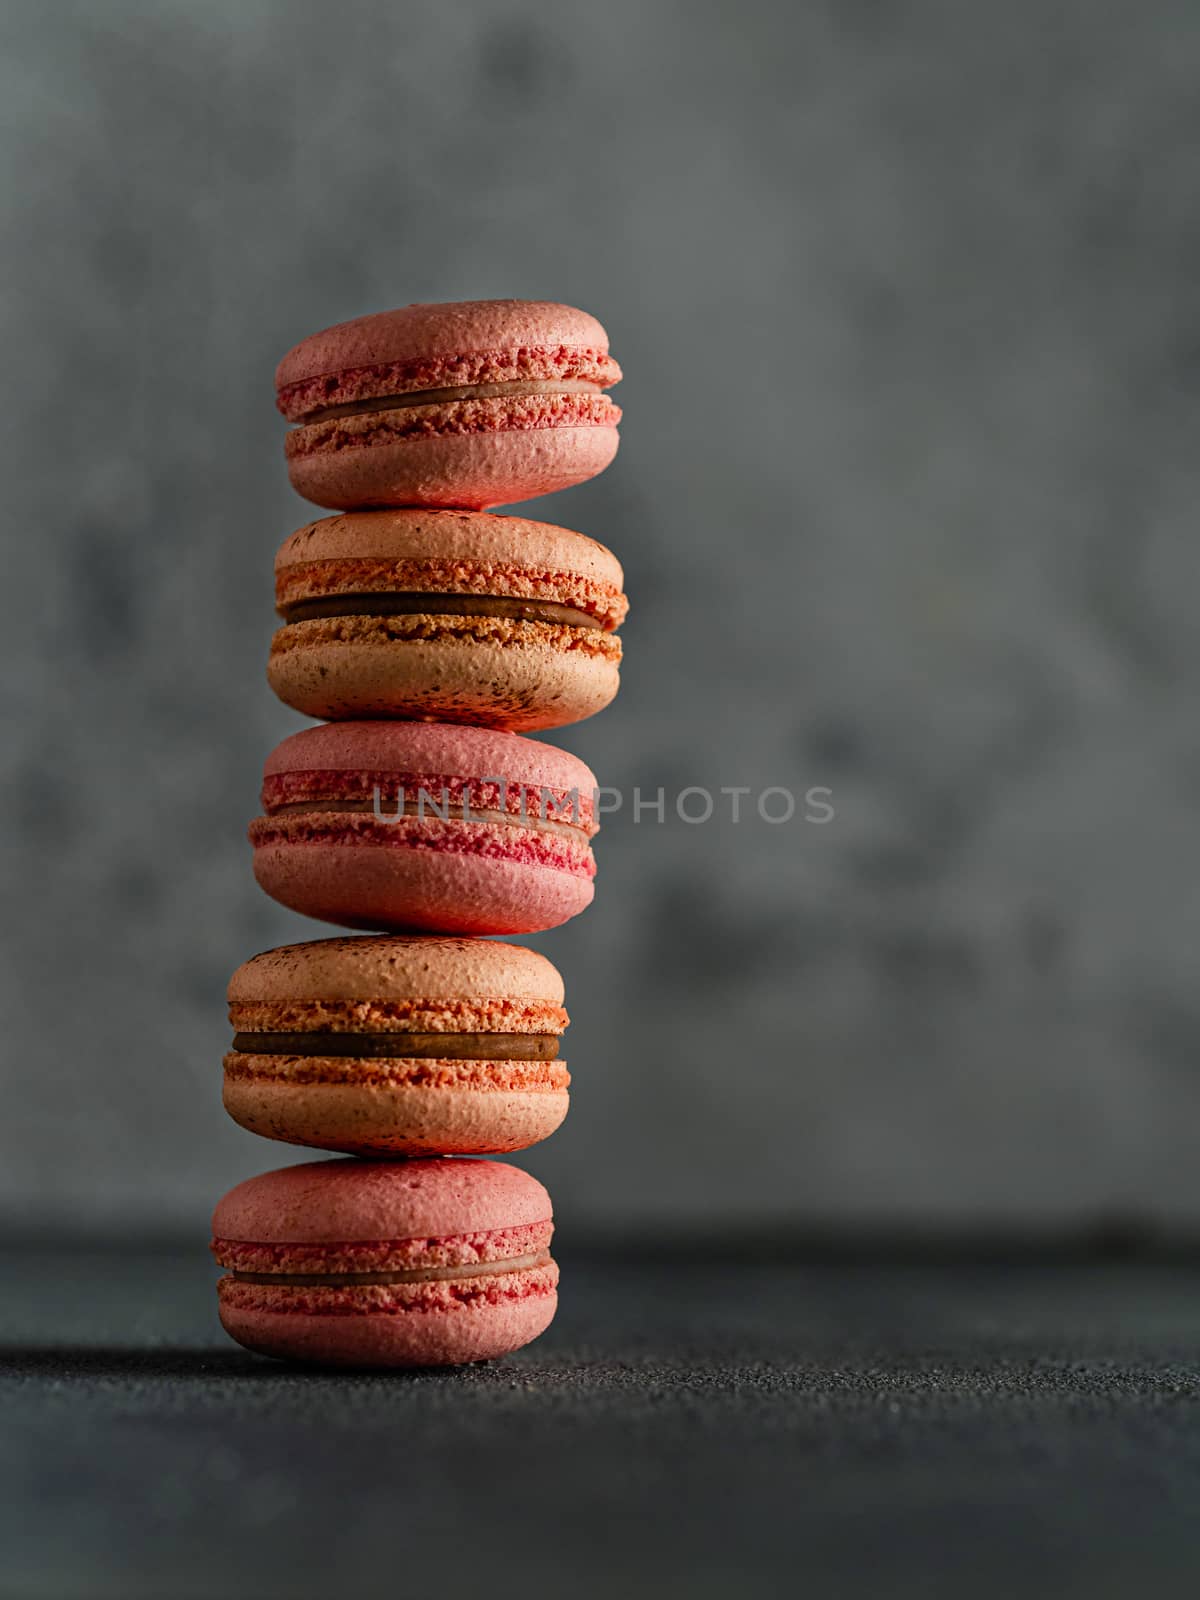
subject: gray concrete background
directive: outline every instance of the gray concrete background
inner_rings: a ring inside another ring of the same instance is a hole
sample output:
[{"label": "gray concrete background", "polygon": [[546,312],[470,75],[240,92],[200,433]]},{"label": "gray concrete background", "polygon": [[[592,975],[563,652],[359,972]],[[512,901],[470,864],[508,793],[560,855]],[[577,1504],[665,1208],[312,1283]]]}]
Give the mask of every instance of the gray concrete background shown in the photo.
[{"label": "gray concrete background", "polygon": [[570,300],[601,315],[626,371],[624,448],[605,477],[531,509],[613,545],[632,594],[624,692],[612,710],[560,737],[613,786],[829,785],[838,813],[830,826],[611,821],[593,911],[541,943],[567,976],[576,1106],[563,1132],[527,1157],[570,1226],[911,1222],[1045,1224],[1113,1214],[1200,1223],[1197,816],[1200,782],[1196,400],[1200,386],[1200,234],[1196,206],[1200,15],[1182,0],[1129,3],[546,3],[7,3],[0,8],[5,367],[3,704],[5,1117],[0,1122],[0,1223],[199,1225],[225,1186],[288,1155],[237,1130],[218,1105],[226,977],[251,952],[324,931],[270,904],[253,885],[244,838],[264,754],[300,720],[274,702],[264,682],[274,547],[307,513],[287,486],[271,389],[273,362],[297,338],[334,320],[414,300],[516,295]]}]

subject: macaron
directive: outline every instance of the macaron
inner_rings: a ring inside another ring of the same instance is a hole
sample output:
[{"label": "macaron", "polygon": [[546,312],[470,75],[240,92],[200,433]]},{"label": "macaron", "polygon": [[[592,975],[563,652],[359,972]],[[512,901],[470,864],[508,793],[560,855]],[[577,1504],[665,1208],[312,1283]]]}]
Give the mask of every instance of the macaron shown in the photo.
[{"label": "macaron", "polygon": [[407,1156],[501,1153],[528,1147],[552,1134],[567,1113],[569,1072],[557,1052],[567,1021],[561,976],[546,958],[525,947],[479,939],[373,936],[329,939],[291,945],[257,955],[238,969],[228,987],[229,1016],[236,1035],[224,1062],[224,1105],[235,1121],[259,1136],[351,1154]]},{"label": "macaron", "polygon": [[373,721],[332,723],[303,730],[282,742],[265,762],[261,815],[249,827],[256,879],[267,894],[296,911],[347,927],[366,930],[484,935],[536,932],[560,925],[592,902],[595,867],[590,841],[595,832],[595,777],[579,759],[552,746],[504,732],[445,724]]},{"label": "macaron", "polygon": [[337,1159],[283,1168],[241,1183],[218,1203],[213,1218],[212,1252],[227,1274],[218,1283],[219,1314],[226,1331],[241,1345],[267,1356],[345,1366],[402,1367],[445,1365],[495,1358],[525,1345],[544,1331],[555,1313],[558,1270],[548,1251],[553,1229],[550,1197],[536,1179],[504,1163],[449,1158],[395,1163]]},{"label": "macaron", "polygon": [[383,506],[424,506],[481,509],[547,494],[589,479],[608,465],[617,451],[620,410],[603,392],[622,377],[601,324],[582,310],[549,302],[497,300],[409,306],[348,321],[306,338],[282,359],[276,373],[277,407],[294,427],[285,440],[289,475],[296,492],[320,506],[341,510]]},{"label": "macaron", "polygon": [[312,522],[286,539],[275,561],[277,610],[284,620],[272,643],[267,677],[282,701],[309,716],[327,719],[384,717],[466,723],[521,732],[582,721],[610,703],[619,688],[620,641],[614,634],[627,612],[621,565],[606,547],[574,531],[530,520],[481,512],[399,509],[349,513]]}]

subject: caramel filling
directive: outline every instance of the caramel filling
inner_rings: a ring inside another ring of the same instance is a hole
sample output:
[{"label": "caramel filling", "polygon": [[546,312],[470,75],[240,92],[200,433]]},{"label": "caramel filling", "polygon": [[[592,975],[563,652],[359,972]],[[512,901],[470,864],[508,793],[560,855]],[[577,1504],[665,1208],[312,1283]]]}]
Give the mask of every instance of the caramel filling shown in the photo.
[{"label": "caramel filling", "polygon": [[[583,827],[560,818],[540,817],[536,814],[536,800],[530,800],[531,814],[524,817],[504,812],[471,808],[469,817],[465,819],[453,803],[443,808],[439,792],[435,791],[422,802],[418,798],[404,799],[402,815],[430,820],[442,820],[508,824],[562,832],[565,837],[576,839],[582,834],[587,837]],[[296,802],[274,807],[269,814],[272,820],[291,815],[361,813],[375,815],[375,799],[346,800],[331,798],[324,800]],[[384,824],[392,823],[399,813],[398,796],[381,794],[379,811]]]},{"label": "caramel filling", "polygon": [[548,1249],[538,1252],[505,1259],[452,1266],[386,1272],[335,1274],[295,1274],[234,1271],[230,1275],[235,1281],[270,1286],[282,1285],[325,1286],[385,1285],[441,1281],[511,1272],[550,1264],[551,1258]]},{"label": "caramel filling", "polygon": [[572,607],[554,603],[517,598],[415,592],[394,594],[379,593],[351,594],[294,601],[279,607],[279,613],[287,623],[355,615],[395,616],[415,614],[438,615],[486,616],[602,630],[603,624],[594,617]]},{"label": "caramel filling", "polygon": [[387,1033],[330,1033],[238,1032],[233,1039],[232,1050],[245,1054],[332,1057],[464,1060],[520,1060],[543,1061],[557,1059],[559,1044],[556,1034],[456,1033],[391,1032]]},{"label": "caramel filling", "polygon": [[307,414],[299,425],[304,426],[339,417],[378,411],[482,399],[511,395],[520,396],[542,394],[585,393],[599,394],[603,391],[598,383],[581,380],[515,380],[508,382],[412,391],[401,394],[373,397],[317,410]]}]

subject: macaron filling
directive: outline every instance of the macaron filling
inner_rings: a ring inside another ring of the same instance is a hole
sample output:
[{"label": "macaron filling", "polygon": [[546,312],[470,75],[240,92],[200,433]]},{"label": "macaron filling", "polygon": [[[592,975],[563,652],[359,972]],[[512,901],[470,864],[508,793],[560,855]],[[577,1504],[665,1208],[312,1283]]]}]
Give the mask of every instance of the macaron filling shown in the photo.
[{"label": "macaron filling", "polygon": [[[551,607],[561,608],[613,632],[624,622],[629,606],[619,584],[585,573],[541,566],[460,558],[360,556],[293,561],[276,566],[276,607],[289,622],[321,614],[298,609],[304,602],[353,600],[355,610],[377,608],[376,596],[429,607],[425,602],[452,596],[455,614],[474,614],[464,603],[468,597],[489,601],[488,615],[526,615],[491,602],[534,601],[547,607],[543,618],[563,620]],[[352,614],[342,606],[326,615]]]},{"label": "macaron filling", "polygon": [[589,791],[499,781],[486,774],[478,778],[372,770],[339,769],[272,773],[264,778],[260,800],[268,818],[303,810],[348,813],[362,811],[374,815],[377,805],[383,819],[403,816],[497,820],[546,828],[566,828],[589,839],[599,832],[594,813],[594,795]]},{"label": "macaron filling", "polygon": [[589,393],[555,391],[547,393],[513,394],[389,408],[336,416],[292,428],[284,438],[287,459],[445,436],[545,430],[559,428],[614,427],[620,422],[621,409],[597,390]]},{"label": "macaron filling", "polygon": [[[290,656],[303,660],[308,651],[349,648],[389,649],[406,645],[445,646],[457,650],[514,650],[519,658],[534,651],[557,658],[578,657],[611,669],[619,668],[623,653],[620,637],[595,624],[576,625],[554,621],[466,613],[465,609],[450,608],[450,615],[424,611],[388,615],[381,607],[371,607],[366,614],[347,614],[288,621],[274,634],[271,646],[271,671],[279,672]],[[531,703],[527,683],[515,691],[517,706],[527,709]],[[322,708],[291,703],[316,714],[327,714]]]},{"label": "macaron filling", "polygon": [[231,1275],[235,1282],[275,1286],[286,1285],[317,1286],[388,1285],[445,1281],[519,1271],[550,1265],[552,1260],[548,1249],[518,1257],[458,1266],[434,1267],[404,1271],[333,1274],[283,1274],[234,1271]]},{"label": "macaron filling", "polygon": [[593,795],[457,777],[335,771],[331,772],[274,774],[265,779],[261,798],[265,814],[252,822],[247,833],[252,846],[299,845],[362,845],[413,848],[541,866],[590,880],[597,870],[588,839],[597,831]]},{"label": "macaron filling", "polygon": [[210,1247],[219,1265],[238,1276],[263,1275],[273,1284],[292,1278],[333,1277],[340,1280],[367,1275],[403,1275],[439,1271],[448,1276],[467,1275],[474,1267],[496,1272],[509,1270],[513,1261],[547,1255],[554,1226],[551,1218],[540,1221],[487,1231],[433,1238],[426,1237],[340,1241],[247,1241],[214,1236]]},{"label": "macaron filling", "polygon": [[224,1062],[227,1081],[269,1081],[297,1085],[344,1084],[529,1094],[559,1094],[570,1086],[570,1073],[558,1054],[560,1037],[570,1020],[559,1000],[529,996],[481,996],[474,998],[230,999],[229,1016],[235,1035]]},{"label": "macaron filling", "polygon": [[303,423],[332,410],[365,402],[376,407],[391,397],[420,395],[416,403],[429,403],[432,395],[544,383],[561,388],[579,383],[590,389],[606,388],[620,381],[621,369],[604,348],[561,345],[539,345],[480,351],[348,367],[335,372],[308,375],[277,389],[277,407],[290,422]]},{"label": "macaron filling", "polygon": [[298,1033],[238,1032],[232,1043],[233,1052],[269,1055],[322,1057],[391,1058],[450,1060],[546,1061],[556,1059],[560,1040],[555,1034],[501,1033]]},{"label": "macaron filling", "polygon": [[[503,1267],[476,1273],[455,1272],[444,1278],[366,1282],[336,1277],[331,1281],[281,1281],[276,1278],[265,1284],[227,1275],[217,1283],[222,1317],[260,1316],[342,1318],[455,1313],[466,1310],[508,1307],[522,1303],[552,1303],[558,1283],[558,1267],[549,1256],[538,1265]],[[507,1337],[502,1348],[513,1347]]]},{"label": "macaron filling", "polygon": [[593,616],[572,607],[553,602],[528,600],[509,596],[487,596],[434,593],[384,593],[371,592],[300,600],[280,606],[280,614],[287,623],[356,616],[390,616],[435,615],[491,617],[552,624],[601,631],[605,625]]},{"label": "macaron filling", "polygon": [[[566,839],[577,838],[581,830],[571,824],[548,818],[536,822],[530,817],[519,819],[500,811],[470,809],[469,815],[460,808],[433,798],[402,799],[399,795],[395,800],[380,801],[378,820],[393,827],[407,819],[421,820],[432,815],[443,821],[462,819],[469,822],[477,822],[536,826],[551,832],[560,832]],[[376,801],[342,801],[332,800],[300,802],[276,808],[270,815],[284,819],[308,815],[350,814],[376,816]]]},{"label": "macaron filling", "polygon": [[460,400],[498,398],[506,395],[525,396],[540,394],[565,394],[572,393],[597,394],[601,392],[601,384],[580,380],[519,380],[508,382],[424,390],[347,402],[315,411],[302,420],[307,424],[338,417],[424,405],[443,404]]}]

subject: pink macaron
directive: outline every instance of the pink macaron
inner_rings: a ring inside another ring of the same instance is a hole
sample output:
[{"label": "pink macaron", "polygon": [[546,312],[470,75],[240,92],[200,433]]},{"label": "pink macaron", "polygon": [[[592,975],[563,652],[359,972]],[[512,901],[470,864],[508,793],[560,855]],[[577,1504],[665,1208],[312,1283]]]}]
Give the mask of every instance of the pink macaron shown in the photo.
[{"label": "pink macaron", "polygon": [[250,826],[255,876],[264,891],[293,910],[347,927],[375,931],[486,935],[536,932],[558,926],[586,908],[593,896],[596,780],[584,763],[557,748],[513,734],[455,725],[377,721],[334,723],[305,730],[284,740],[265,762],[261,815]]},{"label": "pink macaron", "polygon": [[582,310],[549,302],[501,300],[438,304],[418,304],[345,322],[304,339],[283,358],[276,372],[277,406],[294,428],[285,440],[289,474],[296,491],[320,506],[339,510],[393,505],[481,509],[544,495],[586,480],[606,468],[617,450],[620,410],[602,391],[621,379],[602,324]]},{"label": "pink macaron", "polygon": [[273,1357],[345,1366],[408,1367],[460,1364],[505,1355],[544,1332],[555,1312],[558,1270],[548,1251],[553,1227],[550,1195],[533,1177],[504,1163],[451,1158],[392,1163],[344,1158],[285,1168],[242,1182],[218,1203],[213,1218],[212,1252],[227,1274],[218,1282],[219,1317],[230,1336],[251,1350]]}]

